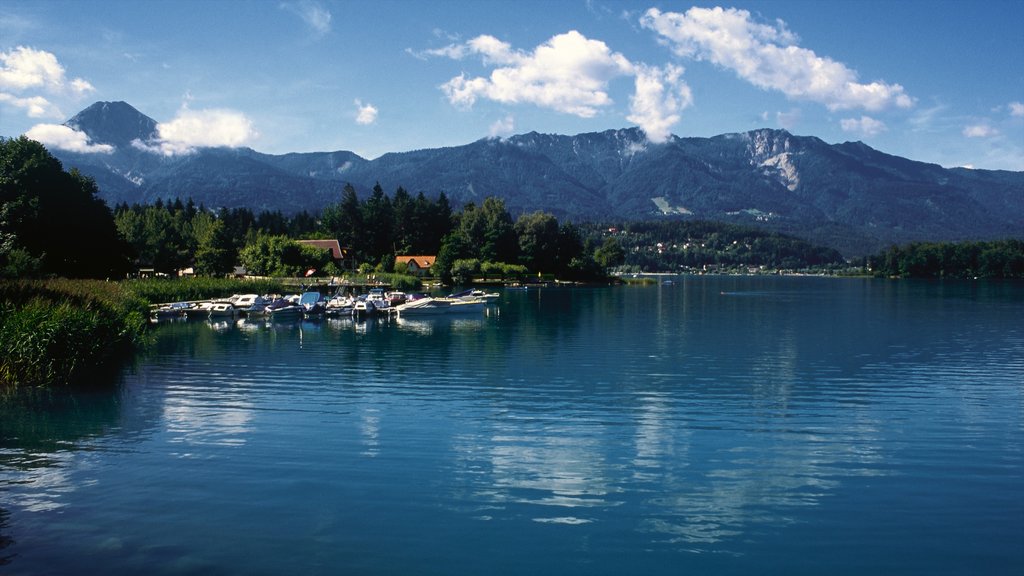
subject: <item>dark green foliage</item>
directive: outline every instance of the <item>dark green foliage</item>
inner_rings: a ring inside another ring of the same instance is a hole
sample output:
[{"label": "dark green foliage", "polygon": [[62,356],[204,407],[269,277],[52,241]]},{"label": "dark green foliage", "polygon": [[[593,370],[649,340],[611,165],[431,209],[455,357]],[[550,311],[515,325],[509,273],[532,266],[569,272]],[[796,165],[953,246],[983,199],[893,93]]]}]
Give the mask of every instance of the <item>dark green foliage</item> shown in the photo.
[{"label": "dark green foliage", "polygon": [[129,293],[151,304],[192,301],[229,296],[233,294],[246,293],[266,294],[285,292],[279,280],[268,279],[252,280],[246,279],[204,278],[198,277],[177,279],[173,278],[157,278],[128,280],[120,283]]},{"label": "dark green foliage", "polygon": [[914,243],[904,246],[894,246],[869,260],[877,275],[889,277],[928,278],[1024,278],[1024,241],[1013,239],[999,241],[951,243]]},{"label": "dark green foliage", "polygon": [[105,366],[118,359],[140,341],[144,332],[148,313],[147,303],[116,282],[54,280],[50,281],[11,281],[0,284],[0,387],[17,387],[73,384],[79,381],[94,370]]},{"label": "dark green foliage", "polygon": [[286,236],[273,236],[259,234],[239,254],[242,264],[250,274],[258,276],[291,277],[304,276],[308,270],[320,271],[326,269],[331,263],[330,253],[320,249],[300,244]]},{"label": "dark green foliage", "polygon": [[23,136],[16,139],[0,139],[0,275],[15,277],[34,275],[60,275],[70,277],[97,278],[120,276],[127,270],[126,247],[119,241],[111,212],[99,197],[95,182],[74,170],[65,173],[61,163],[40,144]]},{"label": "dark green foliage", "polygon": [[742,226],[706,221],[646,221],[614,226],[593,224],[583,227],[589,236],[601,238],[601,248],[595,250],[595,258],[609,266],[613,262],[646,271],[661,271],[701,269],[708,265],[728,267],[764,267],[768,269],[795,269],[818,268],[841,265],[844,261],[841,255],[833,249],[813,245],[803,240],[780,234]]}]

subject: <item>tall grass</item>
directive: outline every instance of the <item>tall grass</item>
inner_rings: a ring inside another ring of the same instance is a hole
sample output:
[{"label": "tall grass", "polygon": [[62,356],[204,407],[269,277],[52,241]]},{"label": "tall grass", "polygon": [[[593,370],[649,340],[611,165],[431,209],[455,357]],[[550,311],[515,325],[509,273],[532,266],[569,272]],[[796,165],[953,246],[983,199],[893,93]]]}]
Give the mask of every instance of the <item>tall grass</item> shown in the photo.
[{"label": "tall grass", "polygon": [[82,280],[37,280],[0,282],[0,388],[67,385],[80,382],[93,370],[107,366],[132,350],[144,337],[148,314],[147,302],[127,291],[118,283]]},{"label": "tall grass", "polygon": [[283,290],[281,281],[273,279],[258,279],[254,280],[197,277],[193,278],[171,279],[164,278],[129,280],[121,283],[127,291],[151,303],[167,303],[183,301],[191,301],[223,297],[239,293],[254,293],[258,294],[281,293]]}]

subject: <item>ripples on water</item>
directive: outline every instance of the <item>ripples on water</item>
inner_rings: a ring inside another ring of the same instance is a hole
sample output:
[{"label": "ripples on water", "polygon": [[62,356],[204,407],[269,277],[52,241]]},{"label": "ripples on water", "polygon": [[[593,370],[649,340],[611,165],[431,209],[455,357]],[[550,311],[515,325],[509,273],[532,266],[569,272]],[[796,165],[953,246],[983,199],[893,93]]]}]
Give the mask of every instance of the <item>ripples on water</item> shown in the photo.
[{"label": "ripples on water", "polygon": [[5,403],[0,472],[0,539],[9,534],[14,574],[74,572],[80,558],[91,558],[99,572],[444,574],[565,573],[1009,573],[1024,566],[1024,460],[1022,292],[1019,285],[889,283],[854,280],[695,278],[659,287],[508,292],[486,316],[449,319],[222,324],[182,323],[161,327],[156,351],[126,374],[117,391],[53,400],[47,409]]}]

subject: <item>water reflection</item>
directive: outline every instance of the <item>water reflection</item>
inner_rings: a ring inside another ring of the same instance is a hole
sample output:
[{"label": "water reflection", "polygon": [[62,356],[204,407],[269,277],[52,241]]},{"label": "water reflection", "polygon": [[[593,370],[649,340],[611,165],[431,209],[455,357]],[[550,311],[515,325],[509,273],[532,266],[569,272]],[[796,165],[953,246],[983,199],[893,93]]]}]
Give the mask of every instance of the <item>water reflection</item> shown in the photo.
[{"label": "water reflection", "polygon": [[[96,398],[94,417],[81,420],[14,407],[0,408],[0,497],[8,510],[41,515],[33,527],[74,510],[106,540],[124,542],[139,567],[186,549],[197,564],[227,571],[269,558],[316,557],[334,568],[396,551],[438,561],[438,573],[494,573],[457,564],[465,556],[486,563],[488,549],[548,568],[565,560],[610,573],[644,572],[645,561],[662,573],[690,572],[695,558],[741,557],[780,543],[784,556],[813,552],[791,542],[824,527],[873,535],[869,522],[855,513],[864,501],[875,507],[917,495],[914,480],[944,472],[947,492],[965,510],[977,502],[976,479],[1002,474],[1007,485],[1019,477],[1022,417],[1019,375],[1024,366],[1024,336],[1013,320],[1021,306],[1006,298],[995,309],[901,295],[892,304],[889,285],[810,283],[794,292],[786,281],[698,279],[650,288],[540,290],[507,296],[496,313],[470,318],[238,322],[225,326],[191,323],[161,327],[156,352],[128,375],[122,392]],[[225,543],[248,539],[268,552],[258,560],[232,553]],[[989,506],[981,518],[1005,521],[1020,504],[1004,494],[1002,510]],[[983,456],[983,472],[957,470],[950,454]],[[917,520],[898,519],[907,533],[946,517],[919,509]],[[28,543],[7,548],[34,553],[36,566],[47,566],[51,552]],[[64,551],[66,565],[97,550],[77,541]],[[251,508],[256,500],[273,509],[273,523]],[[169,488],[188,484],[187,498],[168,498]],[[371,559],[367,571],[401,573]],[[815,573],[836,572],[818,556]],[[63,409],[72,413],[90,400],[78,399]],[[869,485],[885,485],[866,498],[859,490]],[[144,534],[127,538],[113,524]],[[138,543],[168,542],[156,552]]]},{"label": "water reflection", "polygon": [[11,513],[0,507],[0,566],[9,565],[15,556],[14,554],[6,554],[5,549],[15,543],[14,539],[7,535],[8,527],[8,518]]}]

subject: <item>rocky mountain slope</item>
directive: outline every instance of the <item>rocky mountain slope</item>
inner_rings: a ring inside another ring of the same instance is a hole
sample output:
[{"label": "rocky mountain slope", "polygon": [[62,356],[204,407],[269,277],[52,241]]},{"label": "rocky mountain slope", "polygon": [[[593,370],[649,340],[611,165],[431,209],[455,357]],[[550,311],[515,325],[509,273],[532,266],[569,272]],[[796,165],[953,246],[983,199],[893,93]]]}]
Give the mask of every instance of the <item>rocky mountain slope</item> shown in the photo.
[{"label": "rocky mountain slope", "polygon": [[513,215],[541,209],[571,220],[618,220],[662,218],[697,218],[747,223],[794,234],[856,256],[893,244],[916,240],[986,239],[1024,236],[1024,173],[946,168],[882,153],[856,141],[832,145],[815,138],[766,129],[706,138],[673,138],[664,144],[650,144],[638,128],[568,136],[532,133],[501,139],[484,139],[461,146],[387,154],[371,161],[347,151],[276,155],[262,154],[247,148],[199,149],[187,154],[165,155],[154,151],[157,123],[123,102],[97,102],[65,123],[86,133],[93,142],[115,146],[111,154],[76,154],[54,149],[67,168],[76,167],[96,179],[107,202],[148,202],[176,197],[190,198],[209,207],[247,207],[255,210],[312,211],[338,201],[344,183],[352,183],[363,196],[378,182],[390,193],[399,186],[432,196],[444,191],[455,206],[493,196],[502,197]]}]

